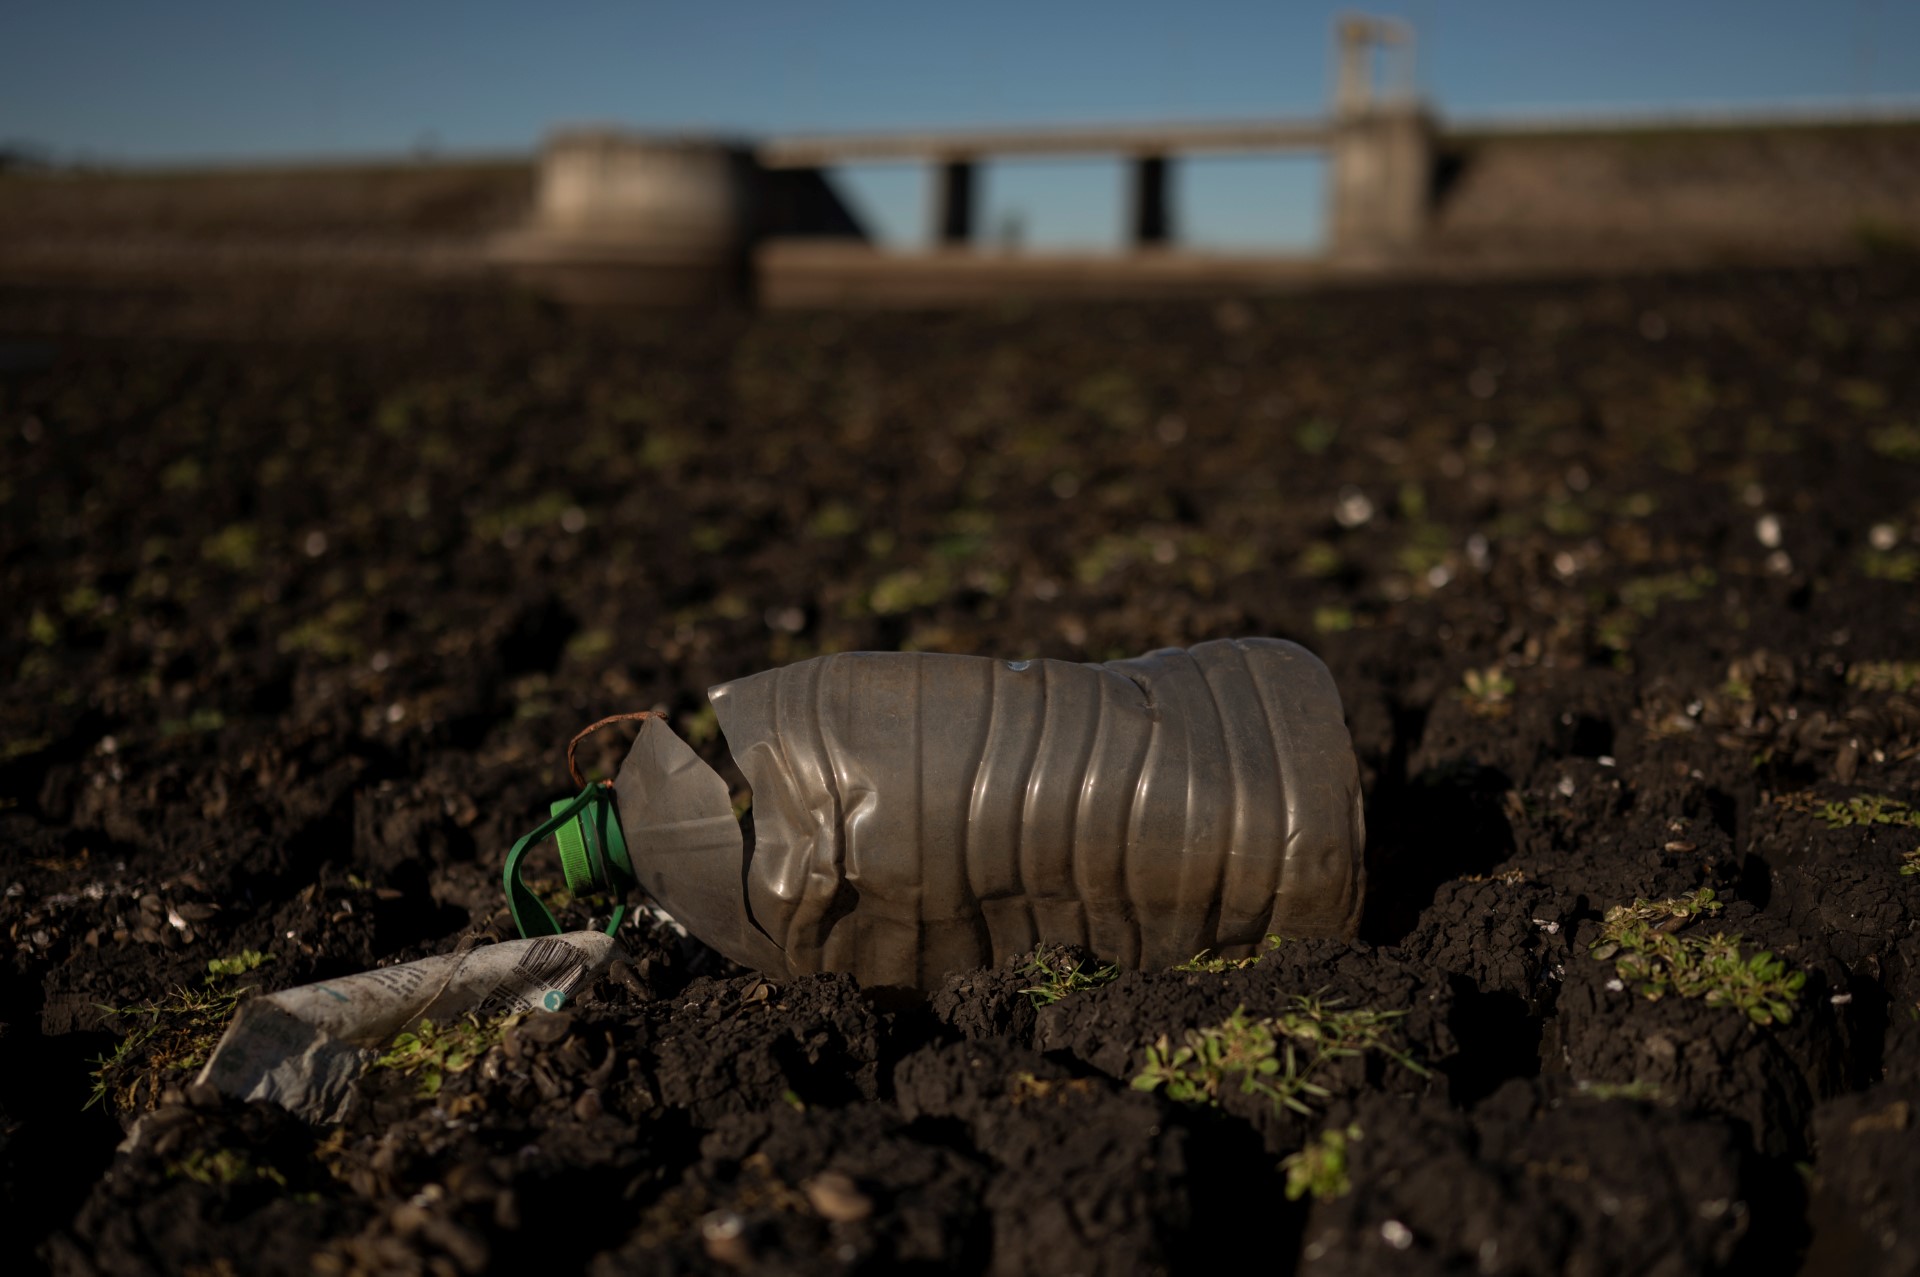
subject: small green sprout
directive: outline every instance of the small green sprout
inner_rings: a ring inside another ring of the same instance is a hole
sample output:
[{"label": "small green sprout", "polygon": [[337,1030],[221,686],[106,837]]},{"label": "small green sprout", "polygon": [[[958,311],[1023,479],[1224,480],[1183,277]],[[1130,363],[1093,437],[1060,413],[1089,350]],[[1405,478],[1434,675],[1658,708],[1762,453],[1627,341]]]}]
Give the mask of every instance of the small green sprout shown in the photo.
[{"label": "small green sprout", "polygon": [[1864,795],[1841,801],[1825,801],[1814,813],[1831,828],[1863,826],[1899,826],[1920,828],[1920,813],[1904,802],[1880,795]]},{"label": "small green sprout", "polygon": [[193,710],[186,718],[170,718],[161,720],[158,725],[159,734],[162,739],[170,740],[189,735],[214,733],[224,728],[226,721],[222,712],[212,707],[203,707]]},{"label": "small green sprout", "polygon": [[1718,933],[1706,938],[1673,934],[1693,921],[1721,908],[1710,890],[1704,888],[1685,897],[1656,902],[1639,899],[1632,904],[1608,909],[1600,937],[1589,952],[1598,960],[1614,959],[1617,978],[1651,1001],[1672,994],[1738,1010],[1762,1026],[1789,1021],[1806,977],[1766,951],[1745,955],[1740,950],[1741,936]]},{"label": "small green sprout", "polygon": [[[1608,909],[1603,922],[1603,943],[1608,940],[1618,941],[1627,928],[1634,924],[1646,924],[1664,932],[1678,930],[1700,917],[1717,913],[1724,907],[1711,888],[1701,888],[1685,896],[1653,902],[1638,897],[1631,905],[1615,906]],[[1595,953],[1599,958],[1610,955]]]},{"label": "small green sprout", "polygon": [[386,1052],[376,1060],[376,1067],[392,1069],[404,1076],[417,1078],[417,1091],[422,1096],[435,1096],[442,1088],[448,1075],[461,1073],[473,1066],[523,1016],[516,1014],[483,1020],[471,1014],[442,1025],[423,1019],[416,1028],[396,1037]]},{"label": "small green sprout", "polygon": [[1663,1099],[1661,1088],[1655,1083],[1637,1080],[1624,1083],[1584,1081],[1577,1082],[1577,1089],[1580,1094],[1602,1101],[1621,1100],[1651,1102]]},{"label": "small green sprout", "polygon": [[1596,638],[1602,646],[1619,653],[1627,651],[1643,625],[1656,616],[1665,604],[1676,601],[1685,602],[1699,600],[1716,582],[1716,575],[1709,568],[1697,567],[1688,572],[1676,572],[1627,580],[1618,590],[1620,606],[1606,613],[1596,625]]},{"label": "small green sprout", "polygon": [[1314,541],[1299,555],[1294,565],[1296,573],[1319,579],[1328,579],[1339,575],[1344,569],[1344,561],[1337,548],[1327,541]]},{"label": "small green sprout", "polygon": [[1249,969],[1257,965],[1263,957],[1281,947],[1285,938],[1279,934],[1269,933],[1265,938],[1267,948],[1262,952],[1245,958],[1231,959],[1220,957],[1209,957],[1210,950],[1204,950],[1171,969],[1176,971],[1215,974],[1220,974],[1228,971]]},{"label": "small green sprout", "polygon": [[1858,563],[1863,574],[1872,579],[1906,583],[1920,579],[1920,552],[1907,550],[1895,551],[1883,551],[1875,549],[1867,549],[1859,554]]},{"label": "small green sprout", "polygon": [[1868,437],[1869,447],[1878,454],[1898,461],[1920,461],[1920,425],[1907,422],[1898,422],[1873,430]]},{"label": "small green sprout", "polygon": [[1169,1098],[1182,1102],[1217,1105],[1222,1089],[1232,1075],[1239,1075],[1241,1093],[1260,1093],[1301,1112],[1309,1111],[1296,1097],[1302,1093],[1323,1099],[1329,1092],[1300,1078],[1284,1094],[1265,1079],[1279,1075],[1282,1065],[1276,1055],[1279,1045],[1269,1021],[1249,1019],[1243,1006],[1218,1025],[1188,1031],[1181,1046],[1172,1046],[1166,1034],[1148,1047],[1146,1069],[1132,1080],[1133,1088],[1149,1092],[1163,1085]]},{"label": "small green sprout", "polygon": [[1905,693],[1920,685],[1920,661],[1870,661],[1855,663],[1849,666],[1846,676],[1848,685],[1868,691]]},{"label": "small green sprout", "polygon": [[1348,632],[1355,628],[1356,621],[1352,608],[1336,605],[1323,605],[1316,608],[1313,615],[1313,624],[1316,632],[1328,634]]},{"label": "small green sprout", "polygon": [[231,956],[208,960],[209,983],[213,978],[238,976],[253,971],[265,963],[273,961],[273,956],[260,951],[248,949]]},{"label": "small green sprout", "polygon": [[249,572],[255,565],[260,553],[260,534],[252,524],[237,523],[228,526],[202,542],[201,555],[205,560],[239,573]]},{"label": "small green sprout", "polygon": [[30,757],[43,751],[52,741],[51,737],[39,736],[0,741],[0,763],[9,762],[19,758]]},{"label": "small green sprout", "polygon": [[1051,1006],[1073,993],[1096,988],[1111,982],[1119,976],[1119,965],[1111,963],[1095,966],[1090,971],[1085,960],[1072,957],[1063,950],[1043,948],[1036,951],[1030,961],[1020,969],[1020,974],[1034,978],[1035,983],[1020,991],[1028,995],[1035,1007]]},{"label": "small green sprout", "polygon": [[1220,1024],[1187,1031],[1178,1046],[1165,1034],[1146,1048],[1146,1066],[1130,1085],[1144,1092],[1162,1088],[1174,1101],[1217,1105],[1227,1085],[1237,1079],[1240,1093],[1266,1096],[1274,1105],[1306,1116],[1313,1111],[1308,1101],[1326,1099],[1330,1093],[1314,1079],[1328,1062],[1376,1051],[1422,1077],[1428,1072],[1406,1052],[1388,1045],[1388,1034],[1403,1011],[1342,1010],[1336,1001],[1296,995],[1290,1010],[1277,1017],[1250,1019],[1243,1005]]},{"label": "small green sprout", "polygon": [[1348,1164],[1348,1147],[1363,1138],[1362,1129],[1355,1123],[1342,1129],[1329,1128],[1281,1161],[1281,1168],[1287,1173],[1286,1196],[1292,1202],[1310,1195],[1317,1201],[1337,1200],[1352,1190]]},{"label": "small green sprout", "polygon": [[683,719],[680,724],[683,738],[694,746],[704,745],[719,738],[720,730],[716,712],[709,703]]},{"label": "small green sprout", "polygon": [[1498,664],[1481,669],[1468,670],[1463,678],[1463,687],[1460,693],[1472,712],[1483,717],[1499,717],[1509,712],[1516,685]]},{"label": "small green sprout", "polygon": [[228,1186],[257,1180],[271,1182],[283,1188],[287,1185],[286,1176],[272,1166],[256,1166],[244,1152],[227,1149],[206,1150],[194,1149],[181,1158],[168,1164],[165,1171],[168,1178],[186,1178],[208,1186]]}]

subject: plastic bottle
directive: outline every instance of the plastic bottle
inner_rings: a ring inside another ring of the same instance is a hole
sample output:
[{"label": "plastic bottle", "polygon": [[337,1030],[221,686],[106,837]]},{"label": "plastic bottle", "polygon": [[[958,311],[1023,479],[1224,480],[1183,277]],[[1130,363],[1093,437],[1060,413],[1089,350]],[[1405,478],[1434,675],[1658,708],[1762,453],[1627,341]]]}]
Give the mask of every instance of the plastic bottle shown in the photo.
[{"label": "plastic bottle", "polygon": [[1076,943],[1129,967],[1171,966],[1207,948],[1226,958],[1258,951],[1266,935],[1351,936],[1362,904],[1364,827],[1358,771],[1332,675],[1314,655],[1288,641],[1256,638],[1214,641],[1099,665],[915,653],[853,653],[825,656],[720,685],[709,692],[720,726],[753,791],[754,844],[746,848],[723,781],[659,718],[645,722],[613,785],[637,881],[696,936],[731,958],[775,975],[846,970],[867,984],[933,987],[949,972],[987,965],[1045,942]]}]

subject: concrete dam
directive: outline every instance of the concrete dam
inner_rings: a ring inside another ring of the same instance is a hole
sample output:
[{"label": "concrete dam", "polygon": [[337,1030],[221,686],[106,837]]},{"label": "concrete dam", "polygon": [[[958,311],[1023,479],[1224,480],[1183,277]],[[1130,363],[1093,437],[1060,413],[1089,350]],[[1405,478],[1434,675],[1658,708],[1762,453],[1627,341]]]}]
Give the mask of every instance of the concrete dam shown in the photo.
[{"label": "concrete dam", "polygon": [[[670,304],[746,299],[766,306],[939,305],[1003,297],[1153,296],[1296,287],[1345,281],[1817,263],[1920,250],[1920,113],[1451,121],[1411,91],[1410,30],[1400,23],[1354,17],[1337,26],[1335,91],[1326,115],[1311,119],[735,138],[668,136],[614,129],[556,131],[535,158],[212,170],[0,171],[0,287],[122,280],[194,287],[259,272],[409,284],[517,284],[573,302]],[[1200,252],[1181,243],[1178,169],[1189,156],[1306,154],[1325,157],[1326,245],[1316,254]],[[1106,253],[988,251],[980,242],[981,165],[1019,157],[1118,158],[1127,167],[1124,249]],[[921,165],[929,181],[929,246],[909,252],[878,246],[835,185],[836,166],[875,163]],[[1402,73],[1376,83],[1378,58]]]}]

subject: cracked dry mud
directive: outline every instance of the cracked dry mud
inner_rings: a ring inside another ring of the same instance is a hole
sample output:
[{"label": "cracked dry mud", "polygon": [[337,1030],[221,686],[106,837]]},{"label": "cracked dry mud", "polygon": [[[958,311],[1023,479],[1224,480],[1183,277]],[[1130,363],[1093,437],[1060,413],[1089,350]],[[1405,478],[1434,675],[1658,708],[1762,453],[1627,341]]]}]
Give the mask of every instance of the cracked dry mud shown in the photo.
[{"label": "cracked dry mud", "polygon": [[[1194,305],[992,310],[966,314],[567,318],[510,298],[237,293],[222,300],[15,291],[0,298],[0,569],[0,730],[0,1198],[7,1260],[72,1273],[639,1271],[1231,1272],[1246,1261],[1306,1273],[1914,1272],[1920,1265],[1920,895],[1914,801],[1920,748],[1920,279],[1892,265],[1854,271],[1366,292]],[[921,1001],[826,976],[770,983],[660,929],[633,928],[629,957],[562,1014],[515,1023],[439,1087],[381,1068],[338,1129],[185,1093],[203,1038],[176,1015],[104,1011],[316,980],[504,934],[499,857],[566,787],[561,746],[602,713],[657,705],[737,785],[700,694],[708,685],[826,650],[911,648],[1098,660],[1235,633],[1293,637],[1323,655],[1341,687],[1368,791],[1370,901],[1358,943],[1289,941],[1244,969],[1126,973],[1039,1006],[1019,965],[959,974]],[[1608,907],[1706,889],[1724,906],[1676,935],[1736,933],[1804,977],[1781,1023],[1678,994],[1650,1000],[1591,952]],[[1391,1050],[1326,1057],[1288,1108],[1226,1076],[1214,1106],[1135,1087],[1161,1037],[1290,1013],[1303,995],[1340,1009],[1388,1011]],[[1290,1174],[1328,1132],[1347,1132],[1344,1172],[1289,1198]],[[225,977],[207,964],[253,952],[259,964]]]}]

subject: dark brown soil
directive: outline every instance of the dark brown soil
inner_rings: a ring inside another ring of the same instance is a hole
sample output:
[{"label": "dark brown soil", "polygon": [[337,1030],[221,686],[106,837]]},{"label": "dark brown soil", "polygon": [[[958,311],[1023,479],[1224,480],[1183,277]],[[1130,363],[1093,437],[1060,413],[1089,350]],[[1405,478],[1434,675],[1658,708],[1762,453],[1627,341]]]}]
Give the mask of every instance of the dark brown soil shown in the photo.
[{"label": "dark brown soil", "polygon": [[[1920,760],[1920,276],[1895,270],[1368,293],[1185,306],[880,315],[569,318],[511,298],[254,298],[164,334],[154,299],[0,296],[0,582],[0,930],[0,1246],[62,1272],[896,1271],[906,1268],[1053,1274],[1234,1271],[1564,1273],[1920,1269],[1920,877],[1900,872],[1920,833],[1895,806],[1877,823],[1834,823],[1849,798],[1914,801]],[[920,1003],[828,976],[772,985],[659,928],[635,927],[624,963],[562,1015],[525,1022],[434,1095],[382,1068],[337,1130],[185,1092],[196,1043],[125,1009],[193,990],[284,987],[505,935],[500,857],[566,785],[564,741],[603,713],[661,705],[714,762],[725,753],[698,715],[709,684],[828,650],[909,648],[1097,660],[1240,633],[1295,637],[1324,656],[1341,686],[1370,796],[1370,904],[1358,944],[1288,941],[1249,970],[1131,973],[1038,1007],[1016,967],[962,974]],[[1391,1012],[1393,1050],[1333,1060],[1302,1114],[1228,1086],[1216,1108],[1134,1088],[1151,1044],[1232,1015],[1281,1015],[1301,998]],[[1589,952],[1607,907],[1708,887],[1726,906],[1710,923],[1806,975],[1782,1024],[1692,998],[1643,999]],[[1283,1157],[1350,1127],[1347,1193],[1288,1200]],[[207,962],[255,949],[270,959],[243,977],[210,977]],[[92,1061],[131,1040],[94,1107]]]}]

